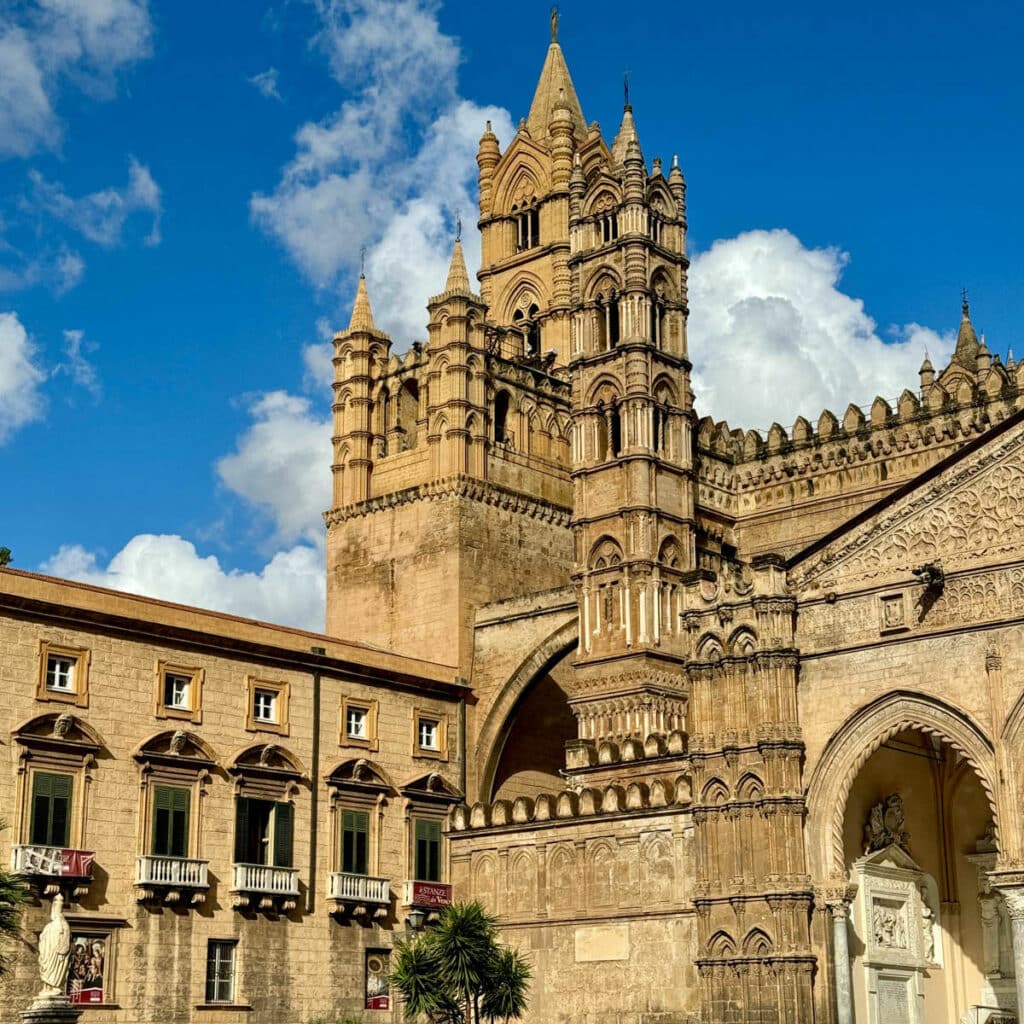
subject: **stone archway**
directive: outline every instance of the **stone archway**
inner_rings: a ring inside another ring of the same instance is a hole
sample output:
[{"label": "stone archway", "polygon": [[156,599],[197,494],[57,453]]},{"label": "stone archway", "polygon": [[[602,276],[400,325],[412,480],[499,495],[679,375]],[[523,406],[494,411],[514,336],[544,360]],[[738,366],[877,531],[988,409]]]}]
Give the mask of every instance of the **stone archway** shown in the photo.
[{"label": "stone archway", "polygon": [[843,877],[843,819],[848,795],[857,774],[872,754],[890,738],[905,730],[916,730],[944,741],[964,757],[974,770],[988,799],[997,829],[996,782],[998,776],[993,744],[980,728],[962,711],[936,698],[907,691],[893,691],[854,713],[832,736],[813,771],[807,790],[808,823],[807,842],[809,865],[813,879],[823,882]]},{"label": "stone archway", "polygon": [[479,799],[491,800],[498,763],[508,735],[511,721],[517,706],[532,685],[557,663],[573,652],[578,645],[578,618],[574,616],[552,632],[524,659],[501,688],[488,713],[479,734],[475,750],[476,763],[482,766],[479,784]]}]

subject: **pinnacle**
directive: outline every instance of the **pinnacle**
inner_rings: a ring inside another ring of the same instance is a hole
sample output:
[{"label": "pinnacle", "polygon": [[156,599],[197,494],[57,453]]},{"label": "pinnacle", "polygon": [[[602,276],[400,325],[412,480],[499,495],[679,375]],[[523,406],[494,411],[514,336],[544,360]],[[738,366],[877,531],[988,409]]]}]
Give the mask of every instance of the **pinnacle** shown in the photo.
[{"label": "pinnacle", "polygon": [[969,305],[965,293],[962,304],[962,317],[958,333],[956,346],[953,359],[973,369],[979,347],[978,339],[970,317]]},{"label": "pinnacle", "polygon": [[567,108],[577,139],[586,137],[586,123],[563,52],[557,39],[553,38],[550,44],[527,119],[527,124],[531,137],[536,140],[544,139],[548,134],[548,128],[557,107]]},{"label": "pinnacle", "polygon": [[365,276],[360,274],[356,296],[348,329],[349,332],[372,332],[376,331],[368,293],[366,285]]},{"label": "pinnacle", "polygon": [[449,292],[471,293],[471,289],[461,240],[457,238],[454,243],[449,271],[444,291]]},{"label": "pinnacle", "polygon": [[642,160],[639,139],[631,105],[627,104],[624,110],[622,121],[618,132],[612,144],[611,151],[613,164],[622,165],[634,147]]}]

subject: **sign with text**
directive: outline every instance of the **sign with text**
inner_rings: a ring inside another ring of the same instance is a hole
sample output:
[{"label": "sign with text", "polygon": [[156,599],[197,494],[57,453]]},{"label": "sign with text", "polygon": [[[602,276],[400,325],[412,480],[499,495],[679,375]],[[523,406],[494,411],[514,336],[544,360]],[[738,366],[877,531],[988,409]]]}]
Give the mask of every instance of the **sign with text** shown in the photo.
[{"label": "sign with text", "polygon": [[412,881],[409,885],[410,891],[407,902],[413,906],[431,908],[443,908],[449,906],[452,901],[452,888],[450,884],[436,882]]}]

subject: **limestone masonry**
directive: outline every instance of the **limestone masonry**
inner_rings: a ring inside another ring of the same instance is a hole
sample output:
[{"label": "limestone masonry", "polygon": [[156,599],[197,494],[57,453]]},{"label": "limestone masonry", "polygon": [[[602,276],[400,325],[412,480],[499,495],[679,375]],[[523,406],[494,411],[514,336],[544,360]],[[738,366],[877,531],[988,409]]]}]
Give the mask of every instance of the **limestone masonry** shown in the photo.
[{"label": "limestone masonry", "polygon": [[38,988],[33,947],[59,891],[72,929],[71,997],[96,1024],[145,1021],[292,1024],[349,1013],[384,1022],[401,1017],[387,982],[389,949],[452,899],[482,899],[535,968],[528,1019],[539,1024],[1007,1024],[1018,1019],[1024,991],[1024,369],[991,354],[975,332],[965,298],[952,361],[938,372],[927,360],[893,407],[882,398],[759,433],[698,417],[687,340],[686,186],[680,164],[646,160],[630,105],[610,143],[584,116],[557,35],[557,19],[531,108],[503,153],[488,125],[478,150],[482,263],[475,292],[457,239],[444,288],[428,301],[428,337],[400,356],[374,322],[368,282],[361,277],[349,326],[334,337],[333,503],[326,518],[328,604],[324,636],[0,569],[0,737],[10,753],[0,784],[4,853],[32,880],[35,899],[0,998],[0,1021],[14,1021]]}]

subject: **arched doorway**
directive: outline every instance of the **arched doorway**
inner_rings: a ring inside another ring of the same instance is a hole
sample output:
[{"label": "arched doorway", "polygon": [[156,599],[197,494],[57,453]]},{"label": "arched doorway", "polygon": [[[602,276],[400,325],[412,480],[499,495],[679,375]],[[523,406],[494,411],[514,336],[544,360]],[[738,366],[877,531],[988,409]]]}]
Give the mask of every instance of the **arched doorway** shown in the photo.
[{"label": "arched doorway", "polygon": [[814,769],[808,794],[808,848],[813,874],[835,893],[837,882],[845,888],[845,908],[831,900],[833,937],[828,950],[837,1020],[881,1024],[925,1024],[966,1021],[981,1024],[1016,1010],[1016,997],[1010,925],[1003,901],[989,888],[987,872],[995,867],[998,848],[994,798],[995,760],[990,740],[959,709],[920,694],[896,692],[862,709],[837,731]]}]

